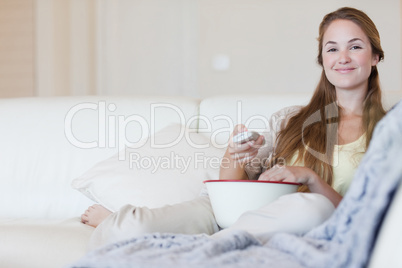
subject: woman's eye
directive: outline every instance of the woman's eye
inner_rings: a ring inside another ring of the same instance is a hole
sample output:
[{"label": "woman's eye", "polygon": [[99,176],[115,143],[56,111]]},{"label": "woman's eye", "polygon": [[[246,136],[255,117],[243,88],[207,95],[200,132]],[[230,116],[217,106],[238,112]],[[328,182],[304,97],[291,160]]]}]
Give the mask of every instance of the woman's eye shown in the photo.
[{"label": "woman's eye", "polygon": [[334,48],[330,48],[332,49],[328,49],[327,52],[334,52],[338,51]]},{"label": "woman's eye", "polygon": [[352,46],[351,49],[353,50],[357,49],[361,49],[361,47],[359,46]]}]

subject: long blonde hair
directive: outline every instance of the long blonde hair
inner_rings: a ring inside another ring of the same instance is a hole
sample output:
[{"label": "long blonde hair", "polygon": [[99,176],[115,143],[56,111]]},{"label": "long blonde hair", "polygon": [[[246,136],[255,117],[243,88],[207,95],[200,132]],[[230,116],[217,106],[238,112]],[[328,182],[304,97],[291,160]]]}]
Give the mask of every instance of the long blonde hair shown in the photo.
[{"label": "long blonde hair", "polygon": [[[296,153],[298,157],[295,161],[303,161],[305,167],[309,167],[322,177],[328,184],[332,186],[333,171],[332,167],[334,147],[338,136],[338,125],[341,115],[341,109],[336,103],[337,98],[335,88],[328,80],[323,69],[320,80],[308,105],[302,108],[300,112],[291,118],[284,129],[279,133],[276,147],[274,155],[270,164],[271,166],[279,163],[279,159],[289,161]],[[323,48],[323,36],[328,27],[336,19],[350,20],[359,26],[367,36],[370,41],[373,55],[378,55],[381,61],[384,57],[384,53],[381,47],[380,41],[380,37],[375,25],[369,17],[363,12],[354,8],[344,7],[326,15],[323,19],[319,27],[319,35],[318,40],[319,44],[317,60],[319,65],[323,68],[322,50]],[[376,124],[385,114],[381,100],[381,90],[379,80],[377,67],[373,65],[368,81],[368,90],[367,95],[364,101],[363,116],[363,129],[366,134],[366,149],[372,136],[373,131]],[[306,119],[313,118],[316,119],[306,125]],[[305,187],[302,191],[307,191]]]}]

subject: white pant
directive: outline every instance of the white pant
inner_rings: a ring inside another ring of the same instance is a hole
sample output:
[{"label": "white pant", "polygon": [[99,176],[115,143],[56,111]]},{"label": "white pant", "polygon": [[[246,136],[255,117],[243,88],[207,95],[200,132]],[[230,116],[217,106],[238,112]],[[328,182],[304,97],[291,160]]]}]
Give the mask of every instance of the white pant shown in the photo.
[{"label": "white pant", "polygon": [[112,214],[101,223],[95,230],[91,238],[89,248],[92,249],[102,245],[133,237],[139,235],[156,232],[192,234],[199,234],[204,233],[210,235],[214,234],[212,238],[218,238],[228,233],[232,230],[244,230],[254,235],[264,244],[273,234],[280,232],[286,232],[301,235],[322,223],[331,215],[334,210],[333,204],[325,197],[319,194],[305,193],[296,193],[283,196],[271,203],[257,210],[249,211],[241,215],[239,219],[230,227],[219,232],[219,228],[216,223],[208,196],[201,196],[191,201],[185,202],[179,204],[152,209],[127,205],[117,212]]},{"label": "white pant", "polygon": [[89,245],[89,249],[93,249],[99,246],[140,235],[153,232],[166,233],[199,234],[204,233],[210,235],[220,230],[216,222],[208,196],[201,196],[193,200],[173,205],[164,206],[160,208],[150,209],[146,207],[137,207],[130,205],[123,206],[118,212],[112,214],[108,217],[96,228],[91,237]]}]

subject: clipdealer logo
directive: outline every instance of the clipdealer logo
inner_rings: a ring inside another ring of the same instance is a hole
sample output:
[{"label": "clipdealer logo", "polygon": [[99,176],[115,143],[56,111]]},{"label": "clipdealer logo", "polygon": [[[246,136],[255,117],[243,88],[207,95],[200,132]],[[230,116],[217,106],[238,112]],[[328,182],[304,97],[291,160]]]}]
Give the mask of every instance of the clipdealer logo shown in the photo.
[{"label": "clipdealer logo", "polygon": [[[194,115],[188,118],[185,117],[185,113],[178,107],[172,104],[166,103],[150,103],[149,119],[137,114],[126,115],[116,114],[117,106],[113,103],[107,104],[104,100],[97,103],[86,102],[78,104],[72,107],[67,113],[65,117],[64,126],[65,135],[69,143],[79,148],[85,149],[100,148],[139,148],[143,146],[150,140],[150,146],[153,148],[168,148],[173,146],[178,143],[181,139],[185,138],[189,145],[198,148],[205,148],[212,146],[219,148],[225,148],[228,141],[218,142],[220,135],[229,137],[235,125],[235,120],[239,125],[242,121],[242,104],[239,100],[237,104],[237,118],[234,120],[230,117],[226,115],[217,115],[211,118],[203,115]],[[73,123],[83,112],[88,110],[96,113],[98,126],[96,139],[91,141],[85,140],[80,140],[74,133]],[[165,117],[167,114],[179,118],[177,123],[182,126],[176,139],[162,144],[158,144],[153,135],[157,132],[156,126],[158,122],[159,126],[163,120],[162,113]],[[195,132],[207,134],[210,136],[210,142],[203,144],[197,144],[193,142],[190,136],[192,132],[185,129],[194,129],[193,125],[197,126]],[[261,132],[269,128],[268,120],[264,116],[258,115],[254,115],[246,120],[245,125],[251,124],[254,121],[260,121],[261,128],[254,128],[254,130]],[[130,141],[126,134],[128,126],[137,124],[142,131],[136,131],[136,135],[140,135],[136,141]],[[213,128],[213,124],[217,124],[224,127]]]},{"label": "clipdealer logo", "polygon": [[[107,104],[105,100],[97,103],[86,102],[78,104],[72,107],[66,114],[64,124],[64,130],[66,138],[70,144],[82,149],[105,148],[119,148],[119,160],[125,160],[127,156],[122,150],[124,148],[140,148],[150,141],[150,147],[158,149],[173,147],[183,139],[192,147],[202,149],[212,146],[219,149],[227,148],[227,139],[230,135],[237,124],[243,124],[249,127],[254,124],[260,127],[251,129],[261,133],[270,134],[265,136],[269,139],[268,143],[273,144],[276,136],[274,132],[280,129],[280,125],[284,118],[284,115],[276,117],[270,124],[269,120],[264,116],[260,115],[253,115],[243,120],[243,111],[242,102],[238,100],[234,113],[232,112],[232,117],[226,114],[220,114],[210,117],[200,114],[191,116],[186,118],[185,114],[179,107],[169,103],[151,103],[149,106],[149,118],[136,114],[124,115],[116,113],[118,107],[113,103]],[[81,116],[84,111],[96,112],[97,120],[97,137],[93,140],[80,140],[74,133],[73,124],[74,120]],[[164,143],[157,143],[154,134],[157,132],[156,125],[161,123],[168,116],[173,116],[177,118],[176,122],[181,125],[180,132],[175,139]],[[194,143],[190,136],[194,132],[208,134],[210,141],[203,144]],[[321,113],[318,111],[306,119],[302,129],[321,120]],[[338,117],[336,103],[325,106],[326,118]],[[127,129],[131,125],[138,125],[141,130],[134,133],[137,137],[135,141],[131,141],[127,136]],[[301,140],[309,153],[324,161],[326,160],[325,153],[316,152]],[[225,140],[219,139],[220,135],[227,138]],[[185,130],[189,129],[196,130],[193,132]]]}]

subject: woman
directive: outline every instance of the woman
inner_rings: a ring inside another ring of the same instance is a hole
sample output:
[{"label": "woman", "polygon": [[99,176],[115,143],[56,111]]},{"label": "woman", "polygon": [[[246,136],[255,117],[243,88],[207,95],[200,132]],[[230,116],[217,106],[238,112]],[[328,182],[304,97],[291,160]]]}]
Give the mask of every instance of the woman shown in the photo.
[{"label": "woman", "polygon": [[[326,219],[341,200],[353,176],[354,171],[371,138],[375,124],[386,114],[381,103],[381,92],[376,64],[384,58],[378,32],[374,24],[366,14],[353,8],[342,8],[325,16],[319,28],[319,45],[318,62],[323,68],[320,81],[309,104],[303,108],[291,107],[280,111],[273,116],[271,130],[268,135],[261,136],[255,141],[238,146],[234,145],[231,138],[224,158],[230,161],[222,161],[220,179],[250,179],[297,182],[303,184],[301,191],[312,192],[288,195],[259,210],[244,214],[230,229],[244,229],[257,235],[264,234],[266,240],[273,232],[284,231],[302,234]],[[214,219],[208,196],[201,196],[195,200],[172,206],[155,209],[139,208],[128,204],[115,214],[98,205],[91,207],[82,215],[82,222],[95,227],[99,225],[93,234],[92,246],[119,239],[125,236],[153,232],[201,233],[213,234],[219,230]],[[240,125],[236,127],[231,137],[236,134],[245,130],[245,126]]]},{"label": "woman", "polygon": [[[380,44],[379,34],[374,24],[363,12],[350,8],[342,8],[325,16],[319,28],[319,47],[318,62],[323,68],[321,78],[309,104],[303,108],[291,107],[277,113],[273,118],[279,118],[269,134],[275,136],[266,138],[269,141],[276,140],[276,145],[269,142],[267,146],[261,147],[265,138],[261,135],[257,140],[241,145],[237,145],[230,141],[225,157],[231,159],[221,169],[220,179],[255,179],[269,181],[281,181],[302,183],[301,191],[308,191],[315,194],[302,194],[288,195],[271,204],[256,211],[245,213],[230,229],[245,229],[252,233],[264,235],[266,241],[274,232],[281,231],[303,234],[327,218],[339,203],[348,188],[358,164],[370,141],[375,125],[385,114],[381,101],[381,92],[376,64],[385,57]],[[231,136],[246,130],[245,126],[239,125]]]},{"label": "woman", "polygon": [[[384,116],[385,112],[381,103],[381,93],[376,64],[384,58],[378,33],[374,25],[365,14],[351,8],[343,8],[326,16],[320,26],[318,63],[323,67],[321,78],[314,94],[309,104],[301,109],[289,109],[281,114],[285,116],[289,121],[279,134],[274,156],[270,164],[276,164],[279,158],[285,159],[290,164],[280,169],[276,166],[261,174],[259,180],[276,180],[297,182],[306,185],[311,192],[321,193],[326,196],[337,206],[342,197],[330,186],[333,182],[333,174],[332,169],[334,145],[342,145],[349,144],[365,136],[365,150],[370,140],[375,124]],[[221,178],[242,179],[248,178],[245,172],[248,168],[241,165],[234,165],[236,161],[246,162],[256,155],[258,151],[258,147],[262,145],[264,137],[262,136],[255,142],[250,142],[241,146],[234,146],[231,141],[225,156],[233,160],[230,164],[221,170]],[[319,111],[321,119],[304,127],[306,121]],[[316,157],[308,152],[311,148],[323,155],[324,159]],[[246,128],[239,125],[233,134],[240,132]],[[295,167],[294,164],[300,161],[304,162],[303,167]]]}]

